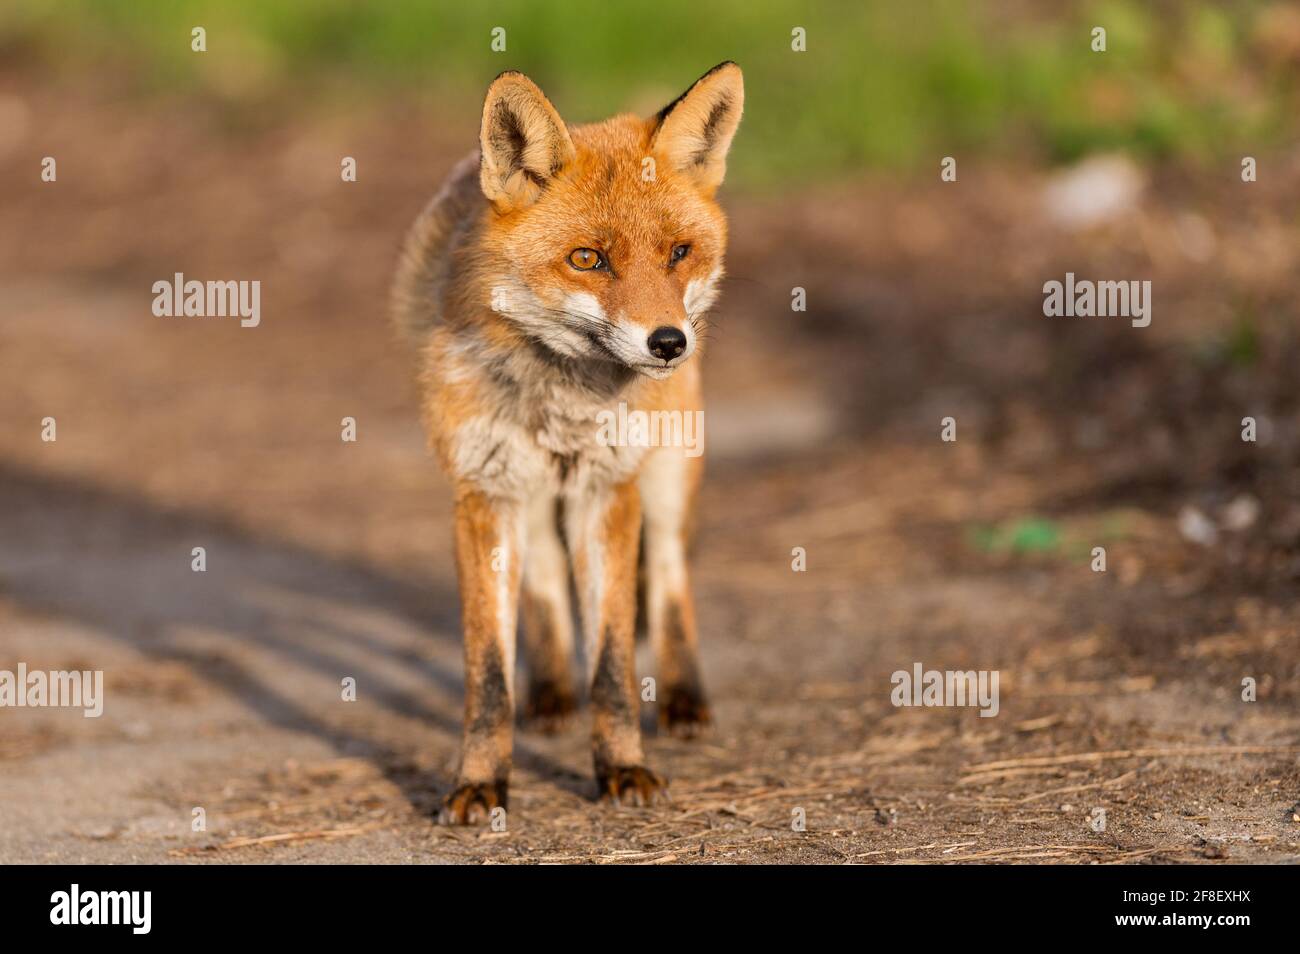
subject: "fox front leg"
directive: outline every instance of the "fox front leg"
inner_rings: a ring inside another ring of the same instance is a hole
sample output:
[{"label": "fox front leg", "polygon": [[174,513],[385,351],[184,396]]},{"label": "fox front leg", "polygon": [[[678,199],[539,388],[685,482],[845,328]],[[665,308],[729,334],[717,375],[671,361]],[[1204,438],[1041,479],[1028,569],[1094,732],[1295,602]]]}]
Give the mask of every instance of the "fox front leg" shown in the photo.
[{"label": "fox front leg", "polygon": [[640,524],[640,500],[634,481],[611,488],[576,494],[566,499],[566,537],[571,553],[587,660],[592,716],[593,761],[599,797],[626,805],[647,805],[667,800],[667,782],[645,766],[639,722],[639,698],[636,692],[634,638],[636,606],[636,577]]},{"label": "fox front leg", "polygon": [[465,708],[461,762],[456,788],[446,797],[439,818],[443,824],[477,824],[488,820],[494,808],[506,808],[511,757],[514,704],[513,681],[523,522],[518,508],[473,490],[457,494],[455,521],[455,543],[464,630]]}]

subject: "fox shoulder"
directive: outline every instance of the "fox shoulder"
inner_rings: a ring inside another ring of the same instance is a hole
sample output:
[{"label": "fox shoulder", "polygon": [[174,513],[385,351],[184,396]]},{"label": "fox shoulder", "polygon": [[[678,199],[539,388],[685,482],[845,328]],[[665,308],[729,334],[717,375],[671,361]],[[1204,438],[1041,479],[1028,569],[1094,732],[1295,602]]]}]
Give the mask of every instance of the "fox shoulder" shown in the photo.
[{"label": "fox shoulder", "polygon": [[391,293],[391,315],[399,334],[414,346],[420,344],[440,320],[439,309],[451,278],[452,252],[470,225],[485,207],[486,201],[479,186],[480,154],[477,149],[456,165],[439,191],[426,206],[407,233]]}]

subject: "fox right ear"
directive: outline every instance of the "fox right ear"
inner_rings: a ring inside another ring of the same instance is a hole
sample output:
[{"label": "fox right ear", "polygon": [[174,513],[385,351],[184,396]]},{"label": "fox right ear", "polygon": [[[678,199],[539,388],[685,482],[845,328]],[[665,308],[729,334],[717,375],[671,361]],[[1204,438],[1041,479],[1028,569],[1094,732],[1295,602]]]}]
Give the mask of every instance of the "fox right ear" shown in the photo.
[{"label": "fox right ear", "polygon": [[691,178],[708,194],[712,194],[722,182],[726,172],[726,157],[742,115],[744,98],[743,77],[740,69],[734,62],[725,61],[706,73],[688,90],[656,116],[651,147],[667,158],[673,169]]},{"label": "fox right ear", "polygon": [[527,206],[537,200],[547,183],[576,153],[562,119],[541,90],[524,74],[512,71],[500,74],[489,87],[483,109],[480,137],[481,162],[480,180],[483,193],[501,211]]}]

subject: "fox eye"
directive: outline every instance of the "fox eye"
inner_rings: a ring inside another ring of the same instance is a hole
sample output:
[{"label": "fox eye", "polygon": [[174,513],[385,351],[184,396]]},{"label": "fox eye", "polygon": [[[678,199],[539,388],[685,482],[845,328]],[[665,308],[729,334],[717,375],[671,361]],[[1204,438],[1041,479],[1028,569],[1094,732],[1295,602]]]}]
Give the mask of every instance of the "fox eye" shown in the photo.
[{"label": "fox eye", "polygon": [[679,244],[674,246],[671,252],[669,266],[674,265],[678,262],[686,257],[692,247],[688,244]]},{"label": "fox eye", "polygon": [[579,248],[572,251],[568,257],[569,264],[577,270],[588,270],[601,269],[607,267],[606,261],[598,251],[590,248]]}]

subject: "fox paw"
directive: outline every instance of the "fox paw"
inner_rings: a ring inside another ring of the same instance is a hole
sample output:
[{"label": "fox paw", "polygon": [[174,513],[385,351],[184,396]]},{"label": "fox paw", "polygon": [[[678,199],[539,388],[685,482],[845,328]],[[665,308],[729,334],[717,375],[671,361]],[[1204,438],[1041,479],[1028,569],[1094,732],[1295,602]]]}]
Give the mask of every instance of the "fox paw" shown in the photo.
[{"label": "fox paw", "polygon": [[693,738],[705,731],[711,724],[711,715],[709,707],[701,691],[696,688],[685,686],[671,686],[659,706],[659,725],[672,735],[682,738]]},{"label": "fox paw", "polygon": [[541,681],[530,685],[524,713],[525,720],[533,727],[544,734],[555,734],[562,729],[577,709],[577,700],[569,687],[553,681]]},{"label": "fox paw", "polygon": [[629,766],[612,766],[597,769],[597,786],[601,800],[624,806],[642,807],[668,803],[667,781],[644,766],[633,765]]},{"label": "fox paw", "polygon": [[507,799],[507,784],[502,781],[486,783],[469,783],[461,784],[446,797],[438,817],[439,823],[443,825],[477,825],[487,822],[494,808],[505,808]]}]

